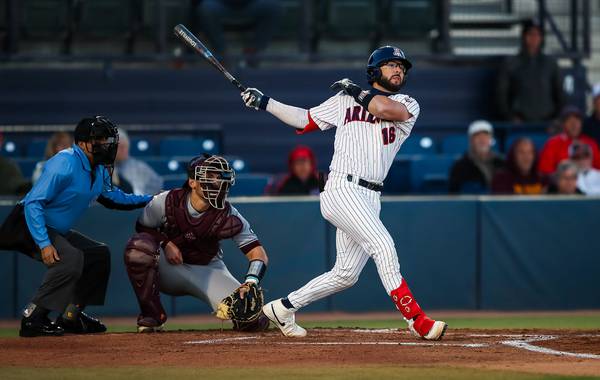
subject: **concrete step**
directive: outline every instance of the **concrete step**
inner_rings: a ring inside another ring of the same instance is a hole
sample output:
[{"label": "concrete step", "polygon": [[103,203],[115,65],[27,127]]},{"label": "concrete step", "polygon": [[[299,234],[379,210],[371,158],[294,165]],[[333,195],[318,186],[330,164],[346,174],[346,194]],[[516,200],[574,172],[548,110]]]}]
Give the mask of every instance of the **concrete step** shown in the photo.
[{"label": "concrete step", "polygon": [[510,14],[499,14],[477,13],[451,13],[450,18],[451,28],[475,29],[480,28],[509,28],[521,22],[521,19],[517,16]]},{"label": "concrete step", "polygon": [[466,56],[497,56],[514,55],[518,53],[519,47],[507,47],[509,46],[501,47],[490,46],[485,47],[481,46],[466,46],[462,47],[453,47],[453,53],[457,55]]},{"label": "concrete step", "polygon": [[[538,7],[538,0],[519,0],[517,1],[513,1],[513,13],[524,16],[533,16],[537,13]],[[568,15],[571,7],[570,1],[564,0],[555,0],[553,1],[547,1],[546,4],[547,8],[552,15]],[[590,2],[590,10],[597,13],[600,9],[600,2],[593,0],[584,0]]]},{"label": "concrete step", "polygon": [[513,28],[509,29],[483,29],[471,30],[459,29],[451,30],[450,34],[453,47],[510,47],[519,46],[519,42],[520,34],[518,28]]},{"label": "concrete step", "polygon": [[493,14],[502,13],[506,10],[504,6],[505,2],[501,0],[451,0],[451,13],[495,13]]}]

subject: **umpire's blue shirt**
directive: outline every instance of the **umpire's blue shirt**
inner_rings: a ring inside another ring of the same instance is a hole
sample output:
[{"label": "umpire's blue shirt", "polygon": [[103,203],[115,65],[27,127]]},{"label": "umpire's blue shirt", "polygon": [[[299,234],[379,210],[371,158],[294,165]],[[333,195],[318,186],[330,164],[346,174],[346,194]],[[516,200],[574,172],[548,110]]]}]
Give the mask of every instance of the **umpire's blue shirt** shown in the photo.
[{"label": "umpire's blue shirt", "polygon": [[51,245],[46,226],[50,227],[63,234],[68,232],[76,221],[94,200],[109,208],[124,209],[131,209],[143,207],[152,199],[152,195],[138,195],[126,194],[116,187],[110,188],[110,180],[108,170],[100,164],[94,168],[94,179],[92,184],[92,170],[89,160],[83,151],[77,145],[73,146],[58,153],[47,161],[39,179],[23,200],[25,217],[28,227],[35,242],[41,248]]}]

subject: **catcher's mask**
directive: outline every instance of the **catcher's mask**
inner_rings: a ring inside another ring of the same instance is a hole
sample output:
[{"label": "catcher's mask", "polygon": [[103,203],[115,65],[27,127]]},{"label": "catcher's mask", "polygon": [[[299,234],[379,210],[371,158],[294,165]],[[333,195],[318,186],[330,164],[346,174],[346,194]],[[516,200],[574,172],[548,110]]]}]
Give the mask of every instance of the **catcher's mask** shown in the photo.
[{"label": "catcher's mask", "polygon": [[223,209],[225,206],[225,201],[230,188],[235,182],[235,172],[226,159],[220,156],[203,155],[192,159],[188,165],[188,178],[195,180],[200,184],[202,197],[213,207],[217,209]]},{"label": "catcher's mask", "polygon": [[76,127],[74,134],[74,140],[76,144],[80,141],[92,143],[93,165],[104,165],[112,173],[113,168],[119,141],[119,136],[117,126],[104,116],[97,116],[93,118],[85,118],[80,121]]}]

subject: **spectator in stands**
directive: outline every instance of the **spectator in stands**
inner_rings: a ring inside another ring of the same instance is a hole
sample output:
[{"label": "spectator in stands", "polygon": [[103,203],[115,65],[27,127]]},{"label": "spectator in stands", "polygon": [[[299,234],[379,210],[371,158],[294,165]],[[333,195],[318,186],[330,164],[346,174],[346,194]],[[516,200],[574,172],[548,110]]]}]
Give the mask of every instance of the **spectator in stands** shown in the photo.
[{"label": "spectator in stands", "polygon": [[542,52],[543,38],[543,31],[539,24],[533,21],[528,21],[523,24],[521,39],[521,50],[517,56],[507,58],[500,69],[496,91],[497,105],[500,116],[505,120],[516,122],[535,122],[548,121],[556,117],[564,104],[564,96],[561,77],[556,60],[552,57],[546,55]]},{"label": "spectator in stands", "polygon": [[577,188],[581,190],[581,192],[587,195],[600,195],[600,170],[594,169],[592,166],[593,157],[592,156],[592,150],[589,145],[581,143],[574,143],[569,148],[569,156],[572,162],[578,166],[577,184]]},{"label": "spectator in stands", "polygon": [[569,157],[569,147],[575,142],[580,142],[590,145],[592,151],[594,168],[600,169],[600,154],[596,142],[588,136],[582,134],[582,115],[578,108],[572,106],[568,106],[562,111],[560,119],[563,132],[548,139],[541,151],[538,169],[543,175],[549,175],[555,172],[559,163]]},{"label": "spectator in stands", "polygon": [[553,175],[551,184],[548,191],[549,194],[570,195],[583,194],[578,188],[577,185],[578,168],[576,164],[569,160],[564,160],[559,163],[556,171]]},{"label": "spectator in stands", "polygon": [[591,137],[595,140],[598,145],[600,145],[600,82],[594,85],[592,92],[593,104],[592,113],[586,118],[583,124],[583,134],[587,135]]},{"label": "spectator in stands", "polygon": [[483,120],[478,120],[471,123],[468,129],[469,143],[469,150],[452,166],[449,181],[449,189],[450,193],[480,193],[487,192],[490,186],[493,177],[497,171],[504,166],[504,161],[499,155],[492,151],[493,126],[487,121]]},{"label": "spectator in stands", "polygon": [[280,2],[275,0],[202,0],[199,5],[200,20],[204,31],[215,53],[223,59],[227,61],[227,49],[223,29],[223,24],[252,24],[255,33],[254,44],[244,49],[244,53],[246,57],[246,63],[250,66],[256,66],[258,62],[258,55],[267,48],[278,26],[282,11]]},{"label": "spectator in stands", "polygon": [[44,166],[47,160],[52,157],[57,153],[64,149],[70,148],[73,143],[73,139],[70,133],[66,132],[55,132],[48,141],[45,149],[44,160],[37,163],[35,167],[34,171],[32,175],[32,183],[35,184],[39,178],[42,172]]},{"label": "spectator in stands", "polygon": [[128,187],[132,188],[132,193],[137,195],[150,194],[156,194],[163,189],[163,178],[159,175],[145,162],[134,158],[130,156],[130,141],[127,132],[123,129],[119,127],[119,144],[115,161],[115,169],[113,175],[113,180],[116,173],[118,179],[119,187],[124,190]]},{"label": "spectator in stands", "polygon": [[[31,183],[24,178],[20,169],[15,162],[8,158],[0,155],[0,195],[22,195],[28,192],[31,187]],[[3,135],[0,131],[0,150],[1,152],[4,142]]]},{"label": "spectator in stands", "polygon": [[288,160],[289,173],[282,181],[278,187],[277,194],[282,195],[300,195],[319,194],[319,186],[316,159],[311,149],[304,146],[298,146],[290,152]]},{"label": "spectator in stands", "polygon": [[540,175],[537,171],[535,146],[529,138],[518,138],[512,145],[509,150],[507,158],[506,167],[498,171],[494,176],[492,182],[492,192],[496,194],[515,194],[528,195],[541,194],[545,192],[547,184],[545,178]]}]

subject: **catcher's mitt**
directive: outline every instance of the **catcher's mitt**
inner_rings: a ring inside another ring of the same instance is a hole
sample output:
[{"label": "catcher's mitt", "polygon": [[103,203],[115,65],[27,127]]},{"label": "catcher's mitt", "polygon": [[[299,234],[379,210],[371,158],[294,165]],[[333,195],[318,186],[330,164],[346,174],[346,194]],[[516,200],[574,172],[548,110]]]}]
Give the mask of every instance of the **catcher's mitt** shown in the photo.
[{"label": "catcher's mitt", "polygon": [[238,287],[232,294],[224,298],[217,307],[216,316],[221,319],[229,319],[240,322],[247,322],[256,320],[261,312],[262,307],[264,303],[263,291],[258,285],[252,282],[247,282]]}]

